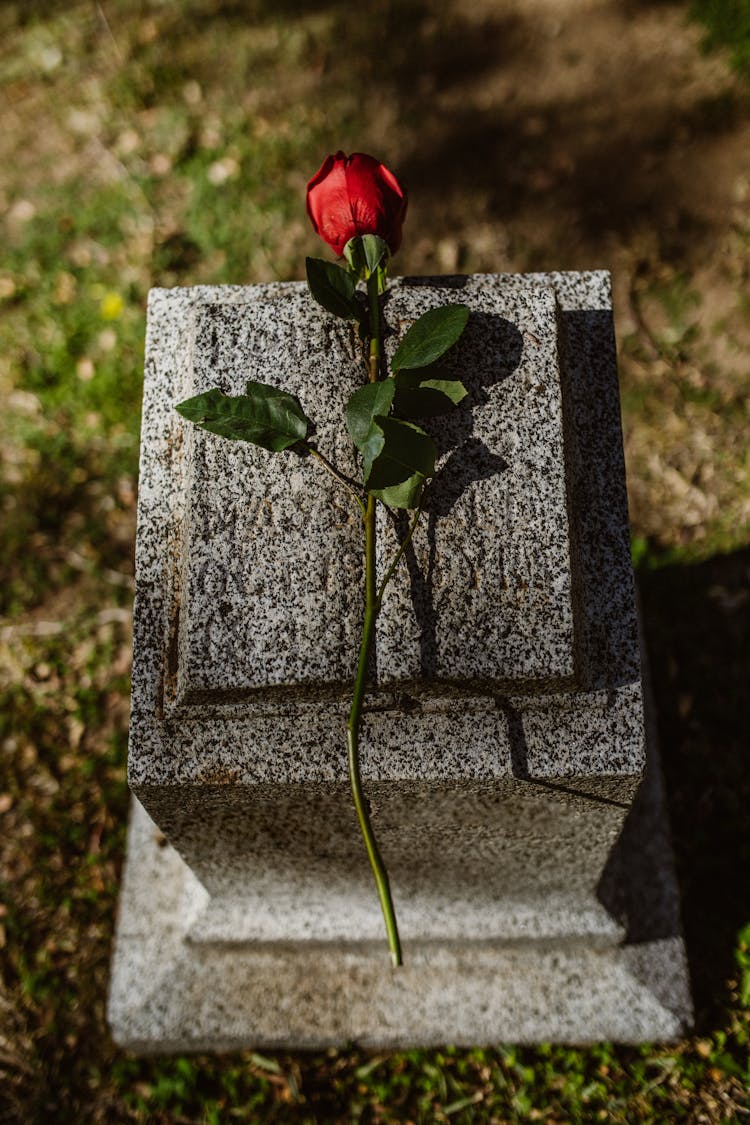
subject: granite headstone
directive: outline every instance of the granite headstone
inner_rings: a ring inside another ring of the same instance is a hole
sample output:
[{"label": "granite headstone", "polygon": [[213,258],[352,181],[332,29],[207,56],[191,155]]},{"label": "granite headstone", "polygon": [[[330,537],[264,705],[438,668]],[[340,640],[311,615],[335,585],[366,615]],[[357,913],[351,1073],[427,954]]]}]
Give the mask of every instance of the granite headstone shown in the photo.
[{"label": "granite headstone", "polygon": [[[513,1041],[675,1038],[689,1025],[691,1008],[678,906],[653,741],[646,737],[608,274],[597,272],[395,280],[385,302],[388,350],[424,310],[455,300],[470,306],[470,325],[449,360],[470,394],[454,415],[429,423],[441,454],[422,522],[386,596],[377,627],[375,673],[367,696],[361,764],[374,826],[390,876],[404,947],[405,967],[390,969],[379,909],[349,793],[344,733],[363,612],[363,530],[357,507],[312,460],[230,442],[184,424],[173,404],[214,385],[237,394],[251,378],[295,393],[316,426],[317,444],[346,473],[356,472],[342,410],[362,377],[356,333],[312,303],[302,283],[153,291],[150,297],[141,464],[129,781],[135,796],[111,985],[110,1019],[117,1042],[143,1052],[251,1046],[313,1047],[353,1040],[375,1046]],[[378,531],[378,564],[387,567],[405,530],[404,520],[382,516]]]}]

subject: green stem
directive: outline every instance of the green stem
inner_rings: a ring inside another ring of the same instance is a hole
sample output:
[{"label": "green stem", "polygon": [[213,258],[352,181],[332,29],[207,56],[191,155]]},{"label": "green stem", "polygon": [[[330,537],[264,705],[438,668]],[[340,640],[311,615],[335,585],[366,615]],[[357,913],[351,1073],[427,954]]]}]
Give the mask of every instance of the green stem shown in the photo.
[{"label": "green stem", "polygon": [[367,280],[370,320],[369,377],[370,382],[376,382],[379,377],[381,350],[381,336],[380,331],[378,277],[376,269]]},{"label": "green stem", "polygon": [[[376,885],[385,925],[392,964],[396,967],[402,964],[400,940],[387,871],[380,854],[370,820],[367,802],[362,787],[359,763],[359,736],[368,670],[372,654],[376,620],[382,595],[376,592],[376,499],[369,495],[364,515],[365,531],[365,615],[356,676],[347,728],[347,744],[349,772],[353,800],[361,832]],[[371,382],[376,382],[380,376],[381,342],[378,275],[376,270],[367,280],[370,321],[370,337],[368,375]]]},{"label": "green stem", "polygon": [[376,596],[376,613],[380,610],[385,590],[411,540],[422,513],[426,497],[426,488],[424,488],[421,495],[420,502],[408,530],[382,580]]},{"label": "green stem", "polygon": [[366,540],[365,564],[365,581],[366,593],[365,616],[352,702],[347,725],[347,743],[349,771],[352,794],[361,832],[375,881],[385,924],[392,964],[396,967],[402,964],[400,940],[387,871],[380,854],[370,820],[366,799],[363,792],[359,764],[359,733],[368,671],[375,632],[375,624],[379,607],[376,592],[376,500],[369,495],[364,519]]},{"label": "green stem", "polygon": [[305,443],[305,447],[309,455],[313,456],[353,497],[357,503],[364,517],[366,511],[365,504],[362,498],[354,486],[318,449],[311,445]]}]

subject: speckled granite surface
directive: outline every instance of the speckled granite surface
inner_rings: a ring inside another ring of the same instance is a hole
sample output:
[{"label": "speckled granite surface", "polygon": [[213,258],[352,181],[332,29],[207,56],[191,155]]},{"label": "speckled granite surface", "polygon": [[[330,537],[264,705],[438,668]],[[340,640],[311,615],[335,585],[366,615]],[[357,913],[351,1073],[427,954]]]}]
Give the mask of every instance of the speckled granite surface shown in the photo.
[{"label": "speckled granite surface", "polygon": [[[691,1025],[692,1013],[678,903],[665,832],[659,777],[655,769],[626,825],[627,855],[616,847],[600,893],[606,901],[614,883],[623,929],[616,945],[601,929],[598,919],[561,891],[549,904],[565,930],[532,934],[527,930],[500,939],[487,929],[488,913],[469,900],[470,920],[479,924],[473,940],[455,936],[456,909],[439,912],[429,900],[433,921],[445,923],[440,939],[414,933],[408,902],[397,901],[408,942],[404,968],[392,971],[385,956],[372,894],[355,898],[326,895],[320,910],[285,911],[286,941],[262,931],[276,924],[274,890],[248,904],[220,901],[212,918],[212,900],[174,850],[168,846],[138,801],[133,808],[109,1001],[109,1020],[118,1043],[143,1054],[263,1047],[313,1049],[348,1043],[383,1049],[422,1045],[556,1042],[580,1044],[605,1040],[629,1043],[679,1039]],[[356,942],[347,939],[355,926],[360,936]]]},{"label": "speckled granite surface", "polygon": [[[186,489],[187,520],[181,560],[181,606],[176,703],[205,702],[263,688],[342,685],[353,679],[363,611],[356,596],[363,584],[363,557],[358,510],[345,493],[332,487],[330,479],[315,462],[288,452],[274,455],[245,443],[223,440],[187,425],[185,454],[179,472]],[[316,439],[325,454],[349,476],[355,472],[352,444],[342,423],[343,405],[360,383],[352,330],[337,318],[312,315],[305,290],[288,287],[284,295],[239,303],[201,302],[193,307],[192,363],[185,369],[185,396],[218,385],[227,393],[242,394],[248,378],[280,386],[298,396],[306,412],[316,423]]]},{"label": "speckled granite surface", "polygon": [[[349,797],[343,730],[362,612],[362,536],[356,509],[326,476],[291,453],[273,455],[196,431],[173,411],[175,401],[214,384],[236,393],[250,377],[294,391],[316,424],[320,448],[351,472],[350,454],[334,420],[360,378],[353,333],[311,305],[302,284],[153,291],[150,299],[141,469],[129,782],[174,848],[155,849],[141,810],[134,821],[113,978],[111,1017],[117,1039],[141,1049],[262,1042],[304,1045],[357,1037],[372,1043],[595,1038],[579,1009],[550,1024],[549,1005],[571,985],[557,953],[574,947],[584,976],[597,964],[610,1007],[622,1005],[628,968],[626,892],[634,867],[618,840],[643,853],[642,831],[622,832],[644,801],[645,740],[608,274],[592,273],[398,280],[385,307],[393,343],[423,309],[455,299],[469,304],[473,317],[452,363],[471,389],[468,404],[434,433],[443,453],[425,520],[388,597],[378,626],[376,670],[363,737],[363,772],[418,988],[432,999],[416,1007],[408,984],[386,984],[378,908]],[[253,991],[232,1032],[206,996],[189,1032],[187,1009],[151,985],[147,1002],[137,999],[153,944],[141,921],[148,916],[148,928],[175,939],[171,989],[215,970],[256,980],[261,962],[278,975],[279,1023],[258,1021],[268,995]],[[606,1036],[631,1040],[674,1035],[689,1012],[668,843],[662,843],[641,869],[663,872],[653,902],[672,901],[652,955],[674,965],[677,1001],[655,1006],[649,981],[630,1021],[612,1013]],[[540,967],[547,1008],[527,980],[489,1019],[469,1011],[441,1026],[440,975],[464,1005],[495,970],[502,981],[518,959]],[[338,971],[358,993],[350,1022],[332,1013],[306,1030],[294,996],[311,948],[323,951],[315,989]],[[401,988],[404,1028],[380,1026],[367,997]],[[180,902],[143,904],[148,880],[158,878],[185,889]],[[384,520],[378,532],[381,559],[394,549],[396,529]],[[157,1028],[154,1003],[173,1013]],[[660,802],[653,798],[650,824],[660,824]]]},{"label": "speckled granite surface", "polygon": [[[419,527],[404,566],[388,589],[377,629],[377,671],[380,684],[413,683],[420,694],[440,680],[508,689],[523,684],[549,691],[552,685],[576,686],[576,635],[573,604],[572,551],[565,478],[566,454],[563,411],[564,375],[559,362],[556,294],[551,286],[505,290],[468,284],[460,290],[403,284],[393,289],[385,309],[395,342],[424,311],[459,299],[472,310],[467,328],[445,365],[460,377],[470,393],[457,411],[426,424],[441,451],[423,525]],[[382,563],[393,556],[396,538],[381,511]]]}]

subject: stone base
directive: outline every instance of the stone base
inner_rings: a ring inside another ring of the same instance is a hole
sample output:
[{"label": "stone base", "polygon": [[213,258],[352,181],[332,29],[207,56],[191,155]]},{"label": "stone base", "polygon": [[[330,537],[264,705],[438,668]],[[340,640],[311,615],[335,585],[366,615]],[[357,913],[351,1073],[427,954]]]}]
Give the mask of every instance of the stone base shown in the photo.
[{"label": "stone base", "polygon": [[[315,942],[315,935],[286,942],[247,940],[248,922],[233,941],[221,936],[221,928],[202,926],[210,898],[137,801],[133,805],[110,991],[109,1018],[116,1043],[140,1054],[231,1050],[251,1047],[313,1049],[349,1043],[375,1048],[554,1041],[575,1044],[606,1040],[627,1043],[679,1039],[689,1028],[692,1014],[685,951],[679,927],[678,902],[657,774],[652,772],[631,813],[598,892],[598,901],[617,915],[624,939],[605,945],[586,919],[555,939],[411,942],[403,926],[405,966],[391,970],[384,940]],[[229,918],[224,933],[229,935],[236,924]],[[498,904],[498,920],[506,908]]]}]

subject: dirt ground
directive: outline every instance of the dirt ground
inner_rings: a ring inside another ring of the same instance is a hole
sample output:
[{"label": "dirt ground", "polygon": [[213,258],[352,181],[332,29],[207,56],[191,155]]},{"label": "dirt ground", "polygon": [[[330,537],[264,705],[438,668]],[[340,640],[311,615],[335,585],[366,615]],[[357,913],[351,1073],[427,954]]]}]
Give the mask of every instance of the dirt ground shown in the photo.
[{"label": "dirt ground", "polygon": [[500,270],[606,267],[612,271],[623,386],[632,521],[636,532],[664,547],[699,543],[725,527],[750,527],[748,487],[748,233],[750,229],[750,120],[746,88],[729,72],[725,58],[700,52],[701,28],[688,22],[685,4],[556,0],[501,4],[479,1],[445,26],[423,27],[425,60],[415,90],[406,68],[393,78],[380,121],[384,150],[396,136],[398,163],[410,183],[420,238],[407,260],[412,270]]}]

